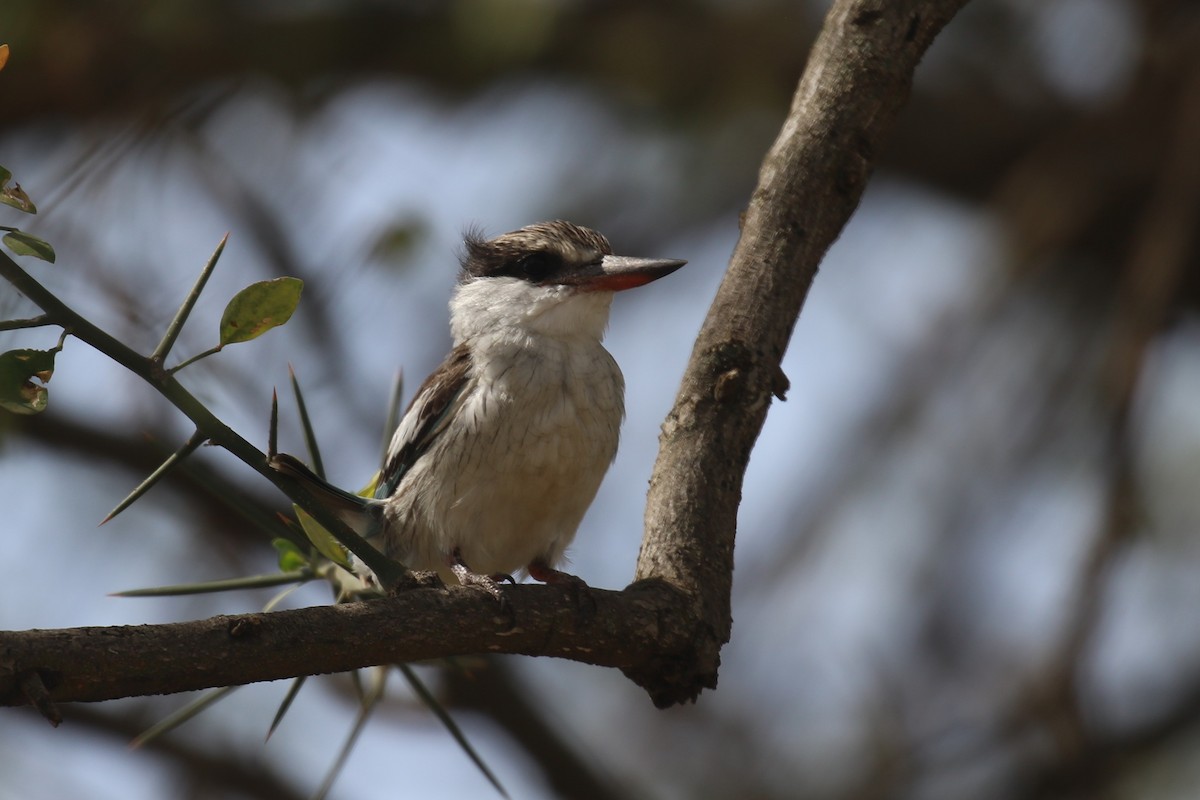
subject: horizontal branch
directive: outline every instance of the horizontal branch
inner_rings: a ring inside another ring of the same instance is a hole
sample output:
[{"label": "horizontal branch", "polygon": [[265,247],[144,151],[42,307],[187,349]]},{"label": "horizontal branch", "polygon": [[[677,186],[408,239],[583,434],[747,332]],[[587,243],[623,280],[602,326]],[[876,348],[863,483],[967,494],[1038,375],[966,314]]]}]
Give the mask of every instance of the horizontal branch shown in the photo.
[{"label": "horizontal branch", "polygon": [[659,682],[671,658],[690,659],[690,632],[675,616],[683,604],[677,594],[661,583],[643,582],[621,591],[585,590],[577,607],[570,587],[523,585],[504,587],[513,614],[502,611],[490,595],[472,588],[421,588],[378,600],[273,612],[218,616],[198,621],[150,625],[0,632],[0,706],[26,705],[34,701],[26,688],[32,678],[44,685],[49,702],[91,701],[169,693],[336,672],[382,664],[410,662],[477,653],[500,653],[557,657],[600,666],[620,668],[638,683],[648,676]]}]

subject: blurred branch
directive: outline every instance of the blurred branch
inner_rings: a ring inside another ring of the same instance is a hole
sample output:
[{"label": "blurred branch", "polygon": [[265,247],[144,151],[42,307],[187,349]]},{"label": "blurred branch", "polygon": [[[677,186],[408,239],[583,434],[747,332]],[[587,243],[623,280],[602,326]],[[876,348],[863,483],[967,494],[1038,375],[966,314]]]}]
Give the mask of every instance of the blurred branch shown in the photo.
[{"label": "blurred branch", "polygon": [[[993,211],[1000,216],[1013,241],[1018,267],[1035,268],[1056,253],[1088,254],[1117,274],[1122,259],[1114,256],[1144,245],[1134,220],[1146,221],[1146,206],[1161,196],[1164,159],[1177,148],[1177,132],[1165,120],[1177,117],[1180,96],[1190,91],[1186,84],[1200,66],[1200,51],[1193,45],[1200,34],[1200,18],[1193,4],[1147,0],[1143,5],[1142,61],[1130,79],[1130,85],[1119,97],[1097,109],[1058,120],[1013,164],[993,192]],[[1187,268],[1195,270],[1200,262],[1198,249],[1184,254]],[[1007,113],[992,123],[1002,130],[1010,126]]]},{"label": "blurred branch", "polygon": [[1200,153],[1194,145],[1200,138],[1200,67],[1183,80],[1175,102],[1176,123],[1168,128],[1169,145],[1160,163],[1157,186],[1132,232],[1132,244],[1117,291],[1117,318],[1107,360],[1107,402],[1111,410],[1104,455],[1107,474],[1106,503],[1100,529],[1085,559],[1063,638],[1047,671],[1045,684],[1036,688],[1021,716],[1048,721],[1059,750],[1056,769],[1063,770],[1066,763],[1076,765],[1071,771],[1079,781],[1092,782],[1103,779],[1100,763],[1085,759],[1089,734],[1081,705],[1080,673],[1100,622],[1111,564],[1137,529],[1137,498],[1131,445],[1132,409],[1149,347],[1170,321],[1172,307],[1187,276],[1187,267],[1196,239],[1195,220],[1200,212]]},{"label": "blurred branch", "polygon": [[[551,69],[640,97],[651,92],[655,103],[695,110],[744,100],[750,86],[756,99],[786,98],[787,80],[803,66],[803,48],[816,32],[808,5],[782,0],[723,8],[689,3],[646,4],[630,0],[525,6],[462,3],[358,3],[296,8],[282,15],[234,0],[176,3],[147,26],[144,6],[130,0],[115,0],[99,8],[58,0],[8,0],[6,37],[13,51],[6,77],[4,125],[66,113],[73,117],[108,116],[132,107],[165,106],[182,94],[198,90],[206,94],[234,75],[269,75],[283,84],[317,89],[309,97],[320,98],[330,75],[373,78],[383,73],[423,81],[447,93],[475,90],[502,75]],[[729,60],[730,70],[713,72],[714,53]],[[735,79],[752,68],[756,79],[745,84]]]},{"label": "blurred branch", "polygon": [[468,670],[452,667],[444,671],[445,703],[486,714],[523,748],[529,757],[535,761],[545,780],[558,796],[581,800],[605,800],[631,797],[630,787],[623,787],[612,777],[599,770],[594,753],[583,753],[571,747],[563,733],[555,728],[544,704],[532,700],[529,693],[514,677],[511,670],[500,660],[489,658],[482,667]]},{"label": "blurred branch", "polygon": [[[292,538],[301,544],[304,540],[284,525],[266,500],[199,460],[190,458],[178,465],[165,485],[182,494],[194,507],[193,515],[202,515],[206,541],[211,546],[215,537],[223,537],[242,545],[252,541],[261,543],[277,537]],[[8,433],[35,441],[66,457],[93,463],[109,462],[134,474],[144,474],[154,469],[170,451],[162,442],[166,432],[143,438],[116,434],[107,429],[65,414],[53,406],[46,413],[15,418]],[[244,535],[249,532],[261,532],[261,538],[249,539]]]},{"label": "blurred branch", "polygon": [[1085,789],[1088,794],[1072,796],[1095,796],[1095,787],[1105,779],[1144,758],[1160,756],[1175,743],[1192,739],[1200,722],[1200,676],[1193,675],[1192,682],[1179,699],[1155,719],[1130,730],[1091,732],[1075,751],[1044,763],[1039,771],[1028,779],[1022,796],[1028,800],[1061,800],[1069,792]]},{"label": "blurred branch", "polygon": [[647,505],[645,533],[636,577],[664,581],[695,600],[695,658],[662,669],[678,669],[672,684],[656,679],[655,702],[664,705],[694,698],[702,688],[715,687],[720,648],[730,636],[733,550],[741,486],[750,453],[764,421],[772,395],[782,397],[788,384],[779,364],[819,263],[858,205],[876,155],[909,93],[914,69],[931,41],[966,0],[881,3],[842,1],[831,8],[778,139],[767,155],[728,270],[698,338],[676,402],[664,425]]},{"label": "blurred branch", "polygon": [[[25,704],[18,687],[25,676],[39,675],[52,700],[99,700],[349,670],[364,666],[485,652],[551,655],[621,669],[661,706],[684,702],[715,686],[721,646],[729,639],[733,544],[742,478],[772,395],[782,396],[788,384],[779,363],[820,260],[860,201],[876,154],[908,96],[917,63],[934,38],[966,0],[841,0],[832,7],[780,134],[766,157],[730,267],[695,346],[675,407],[666,421],[647,506],[646,529],[635,584],[622,592],[591,590],[595,613],[575,614],[568,589],[519,585],[505,588],[517,622],[497,616],[493,598],[468,588],[416,589],[379,601],[163,625],[6,633],[0,639],[0,704]],[[331,528],[345,528],[267,464],[263,454],[219,421],[172,377],[70,310],[5,256],[0,256],[0,274],[78,337],[152,384],[195,423],[198,430],[252,467]]]},{"label": "blurred branch", "polygon": [[[277,772],[261,758],[249,759],[245,751],[232,744],[225,750],[208,750],[199,746],[198,737],[160,737],[140,748],[158,754],[185,778],[180,783],[196,790],[206,787],[224,796],[255,797],[267,800],[299,800],[306,795],[287,780],[287,776]],[[70,710],[70,723],[83,725],[114,740],[117,747],[123,748],[149,725],[145,714],[129,709],[112,712],[78,705]],[[210,796],[199,791],[193,796]]]}]

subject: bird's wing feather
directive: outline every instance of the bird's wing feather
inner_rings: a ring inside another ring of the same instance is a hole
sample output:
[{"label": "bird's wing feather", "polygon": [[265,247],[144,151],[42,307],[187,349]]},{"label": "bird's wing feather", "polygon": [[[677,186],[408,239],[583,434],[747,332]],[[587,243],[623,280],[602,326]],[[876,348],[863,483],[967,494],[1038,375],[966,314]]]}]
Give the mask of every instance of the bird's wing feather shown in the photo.
[{"label": "bird's wing feather", "polygon": [[460,406],[465,395],[463,390],[470,378],[470,352],[467,345],[463,344],[454,348],[443,364],[428,377],[419,389],[402,418],[393,437],[375,494],[378,499],[390,497],[396,490],[407,471],[429,448]]},{"label": "bird's wing feather", "polygon": [[297,458],[287,454],[274,454],[269,460],[269,464],[273,469],[298,481],[326,508],[336,515],[346,524],[362,536],[371,536],[376,532],[382,507],[379,501],[357,495],[337,487],[315,473]]}]

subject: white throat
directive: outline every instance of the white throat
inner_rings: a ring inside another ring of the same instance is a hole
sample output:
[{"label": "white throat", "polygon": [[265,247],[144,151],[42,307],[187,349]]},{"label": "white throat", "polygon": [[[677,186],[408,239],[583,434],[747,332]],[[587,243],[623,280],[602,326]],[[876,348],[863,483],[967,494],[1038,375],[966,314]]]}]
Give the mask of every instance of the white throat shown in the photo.
[{"label": "white throat", "polygon": [[545,337],[562,341],[583,341],[597,343],[602,339],[609,317],[613,293],[606,291],[581,291],[577,288],[556,285],[540,286],[516,278],[498,277],[481,279],[471,279],[457,286],[450,301],[451,331],[456,345],[468,340],[479,341],[488,339],[530,336]]}]

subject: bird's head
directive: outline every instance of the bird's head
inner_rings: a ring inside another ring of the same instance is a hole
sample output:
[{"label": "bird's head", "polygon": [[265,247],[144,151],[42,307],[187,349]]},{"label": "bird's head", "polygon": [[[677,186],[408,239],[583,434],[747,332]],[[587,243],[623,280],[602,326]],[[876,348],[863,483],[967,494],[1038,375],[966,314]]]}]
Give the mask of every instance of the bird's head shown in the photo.
[{"label": "bird's head", "polygon": [[459,285],[452,303],[452,327],[457,341],[504,326],[527,328],[543,334],[566,336],[578,334],[599,338],[606,323],[612,296],[615,292],[643,285],[680,269],[687,261],[672,259],[652,259],[613,255],[609,241],[597,232],[562,220],[533,224],[488,240],[473,232],[466,234]]}]

